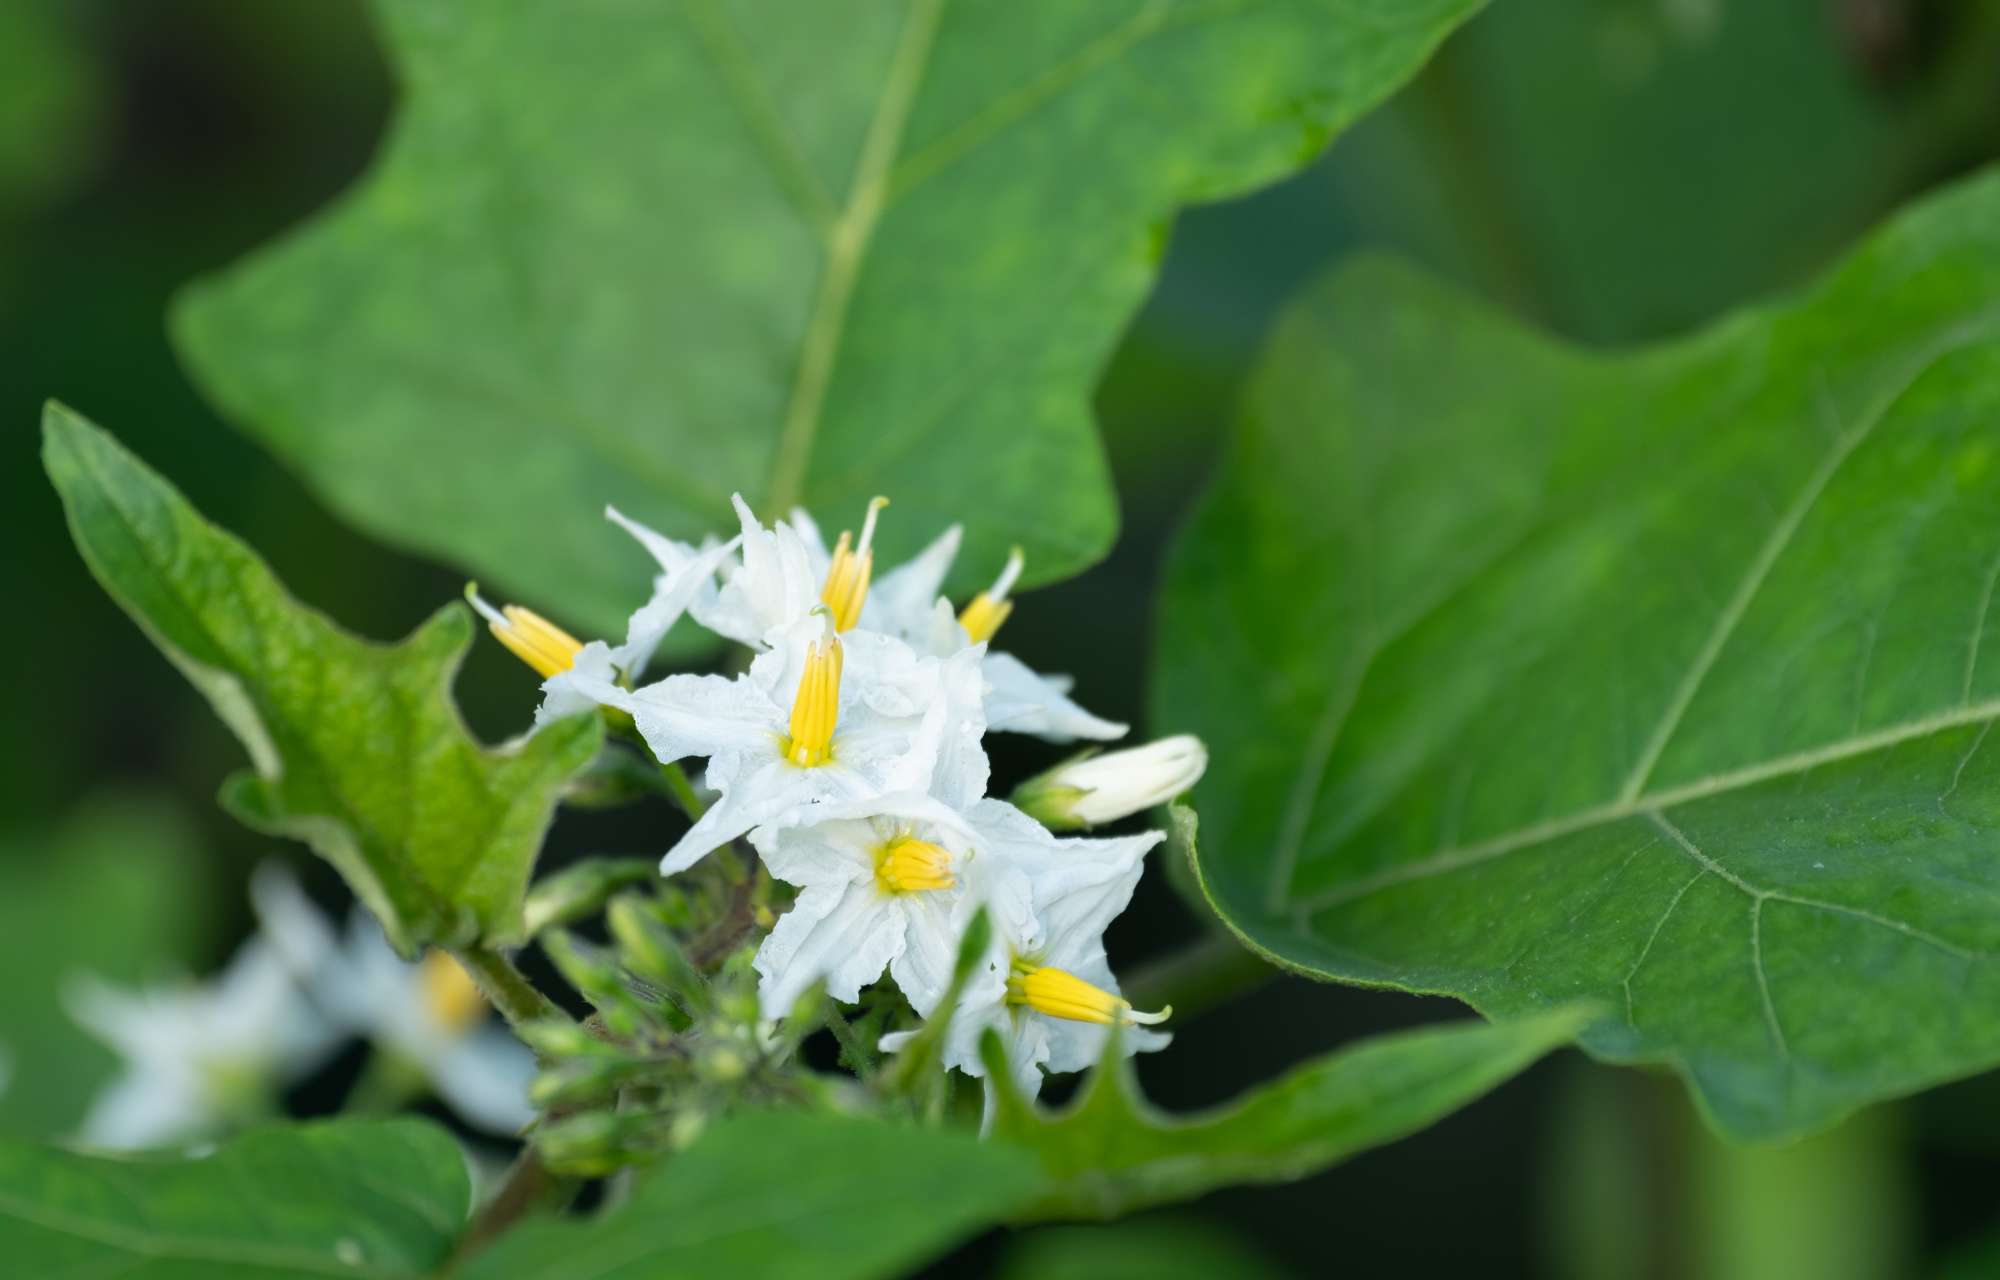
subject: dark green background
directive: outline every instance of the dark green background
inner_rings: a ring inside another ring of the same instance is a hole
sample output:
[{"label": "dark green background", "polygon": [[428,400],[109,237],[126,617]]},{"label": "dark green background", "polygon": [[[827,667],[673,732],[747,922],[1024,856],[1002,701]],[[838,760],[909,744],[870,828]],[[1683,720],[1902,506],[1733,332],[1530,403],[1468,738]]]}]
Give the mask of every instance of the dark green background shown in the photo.
[{"label": "dark green background", "polygon": [[[387,120],[393,90],[358,3],[188,0],[172,5],[11,0],[0,23],[0,416],[8,425],[0,485],[12,690],[0,729],[0,918],[13,995],[0,1002],[0,1044],[35,1064],[0,1101],[0,1123],[29,1132],[74,1118],[74,1081],[106,1066],[86,1043],[45,1028],[57,982],[80,964],[119,974],[215,966],[245,928],[241,878],[273,845],[233,825],[209,800],[240,754],[225,731],[84,574],[35,458],[40,401],[57,396],[118,433],[216,520],[258,546],[297,593],[366,635],[399,636],[460,586],[451,568],[414,562],[337,526],[290,476],[201,405],[166,345],[162,315],[174,289],[310,215],[360,173]],[[2000,4],[1961,0],[1503,0],[1454,39],[1419,80],[1300,178],[1245,201],[1191,212],[1178,225],[1162,283],[1108,370],[1098,399],[1127,521],[1117,553],[1081,580],[1028,597],[1009,623],[1009,643],[1037,666],[1073,670],[1093,710],[1138,719],[1160,550],[1207,471],[1242,375],[1274,313],[1322,266],[1364,247],[1410,255],[1561,335],[1608,345],[1675,333],[1744,300],[1797,284],[1899,200],[2000,153]],[[1283,1269],[1361,1274],[1736,1275],[1901,1269],[1972,1239],[1993,1215],[1995,1087],[1979,1080],[1880,1115],[1791,1157],[1729,1155],[1692,1128],[1684,1101],[1662,1083],[1562,1056],[1433,1131],[1292,1188],[1224,1193],[1168,1216],[1234,1233]],[[1456,1015],[1449,1003],[1285,981],[1183,1027],[1173,1051],[1145,1061],[1147,1085],[1169,1105],[1214,1102],[1304,1055],[1370,1031]],[[533,685],[497,646],[477,648],[460,687],[472,723],[496,738],[525,721]],[[1131,966],[1198,926],[1156,874],[1112,937],[1113,957]],[[643,820],[594,817],[559,824],[556,853],[655,851]],[[1812,1235],[1833,1259],[1772,1261],[1770,1238]],[[1009,1241],[999,1235],[969,1246],[950,1269],[997,1267]],[[996,763],[1003,778],[1046,760],[1045,750],[1006,742]]]}]

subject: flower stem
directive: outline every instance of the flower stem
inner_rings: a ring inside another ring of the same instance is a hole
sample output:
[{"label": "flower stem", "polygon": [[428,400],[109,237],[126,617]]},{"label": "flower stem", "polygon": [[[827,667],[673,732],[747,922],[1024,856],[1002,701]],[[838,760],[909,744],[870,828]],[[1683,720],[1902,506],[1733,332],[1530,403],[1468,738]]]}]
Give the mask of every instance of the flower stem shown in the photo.
[{"label": "flower stem", "polygon": [[447,1274],[502,1235],[528,1214],[543,1207],[558,1207],[573,1195],[577,1187],[576,1181],[554,1174],[544,1165],[532,1145],[524,1149],[495,1193],[475,1215],[461,1236],[444,1270]]},{"label": "flower stem", "polygon": [[660,765],[659,770],[668,791],[691,820],[699,821],[708,808],[701,799],[679,763],[675,762]]},{"label": "flower stem", "polygon": [[458,949],[454,954],[492,1005],[514,1026],[533,1021],[565,1018],[563,1012],[527,980],[508,955],[492,948],[476,945]]}]

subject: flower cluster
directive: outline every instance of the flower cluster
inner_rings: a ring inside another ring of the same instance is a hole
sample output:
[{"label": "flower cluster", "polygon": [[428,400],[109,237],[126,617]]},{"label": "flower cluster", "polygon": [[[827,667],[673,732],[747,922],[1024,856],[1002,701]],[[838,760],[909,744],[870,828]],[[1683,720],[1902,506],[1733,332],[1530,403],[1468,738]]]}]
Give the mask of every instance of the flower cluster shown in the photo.
[{"label": "flower cluster", "polygon": [[[956,611],[941,592],[961,537],[954,525],[908,562],[875,576],[873,538],[885,499],[870,503],[858,537],[843,531],[831,547],[805,512],[765,526],[738,497],[739,534],[695,548],[609,512],[660,564],[652,596],[632,617],[624,644],[582,643],[533,613],[472,598],[498,639],[545,677],[538,724],[597,705],[630,722],[662,765],[705,758],[705,789],[714,798],[661,860],[663,874],[681,873],[724,844],[746,839],[771,875],[797,892],[754,956],[763,1017],[777,1022],[816,984],[849,1003],[886,974],[921,1018],[948,1017],[944,1062],[976,1077],[985,1074],[977,1045],[988,1028],[998,1031],[1021,1089],[1032,1096],[1046,1071],[1075,1071],[1096,1061],[1114,1024],[1126,1051],[1159,1048],[1168,1037],[1149,1028],[1167,1014],[1138,1012],[1120,995],[1101,941],[1107,924],[1127,905],[1159,832],[1102,839],[1052,834],[1107,823],[1164,801],[1194,783],[1206,761],[1199,743],[1187,737],[1062,765],[1016,791],[1020,805],[988,796],[987,732],[1021,732],[1058,743],[1119,738],[1127,727],[1093,715],[1070,698],[1068,678],[1038,673],[992,643],[1010,613],[1023,558],[1016,550],[988,589]],[[678,674],[641,684],[648,658],[681,615],[748,649],[747,669],[734,676]],[[943,1008],[966,924],[983,908],[992,924],[993,943],[953,1008]],[[916,1033],[903,1030],[882,1040],[891,1051]]]}]

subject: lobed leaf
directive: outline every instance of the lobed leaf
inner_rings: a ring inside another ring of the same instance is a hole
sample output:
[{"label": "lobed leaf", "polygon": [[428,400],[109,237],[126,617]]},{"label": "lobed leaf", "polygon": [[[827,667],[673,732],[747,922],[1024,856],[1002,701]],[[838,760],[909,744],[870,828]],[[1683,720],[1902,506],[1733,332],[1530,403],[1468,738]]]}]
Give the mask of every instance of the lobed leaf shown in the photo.
[{"label": "lobed leaf", "polygon": [[1801,299],[1737,315],[1685,340],[1627,353],[1584,353],[1544,339],[1404,271],[1365,263],[1316,286],[1283,323],[1251,388],[1231,459],[1174,555],[1164,606],[1155,702],[1158,725],[1207,737],[1215,760],[1198,790],[1209,844],[1197,861],[1206,896],[1246,941],[1278,962],[1316,976],[1456,995],[1498,1018],[1593,998],[1609,1009],[1582,1037],[1603,1058],[1673,1064],[1723,1131],[1756,1138],[1813,1129],[1864,1103],[2000,1063],[2000,755],[1985,747],[2000,706],[2000,627],[1989,627],[2000,562],[2000,173],[1987,172],[1901,216]]},{"label": "lobed leaf", "polygon": [[450,683],[472,635],[469,613],[457,602],[442,609],[400,644],[385,646],[355,638],[290,597],[265,564],[240,542],[206,522],[174,488],[91,423],[53,403],[44,415],[44,463],[65,504],[72,535],[97,580],[204,696],[243,743],[254,768],[227,781],[221,798],[232,814],[259,830],[304,840],[336,866],[401,947],[519,941],[526,884],[564,780],[591,759],[602,733],[595,717],[574,717],[499,750],[483,748],[466,730],[450,697]]},{"label": "lobed leaf", "polygon": [[989,1079],[998,1081],[994,1136],[1035,1152],[1051,1183],[1022,1215],[1031,1218],[1112,1217],[1148,1206],[1188,1199],[1225,1186],[1295,1181],[1432,1124],[1509,1079],[1576,1034],[1593,1012],[1573,1007],[1506,1024],[1469,1023],[1377,1037],[1317,1059],[1210,1112],[1175,1117],[1155,1110],[1140,1093],[1131,1061],[1111,1047],[1074,1104],[1061,1112],[1044,1112],[1016,1092],[989,1035]]},{"label": "lobed leaf", "polygon": [[966,518],[965,582],[992,574],[1012,544],[1027,548],[1030,582],[1065,577],[1104,554],[1116,517],[1088,400],[1102,363],[1154,276],[1168,219],[1180,204],[1229,196],[1294,170],[1405,79],[1479,0],[959,0],[866,0],[588,0],[567,4],[377,0],[385,41],[405,89],[399,120],[370,177],[320,220],[189,291],[174,315],[175,339],[198,380],[230,416],[293,463],[335,510],[377,535],[454,561],[604,632],[620,624],[651,570],[598,515],[607,502],[682,538],[735,526],[726,501],[739,488],[769,517],[800,501],[838,522],[880,492],[896,498],[881,541],[890,560]]}]

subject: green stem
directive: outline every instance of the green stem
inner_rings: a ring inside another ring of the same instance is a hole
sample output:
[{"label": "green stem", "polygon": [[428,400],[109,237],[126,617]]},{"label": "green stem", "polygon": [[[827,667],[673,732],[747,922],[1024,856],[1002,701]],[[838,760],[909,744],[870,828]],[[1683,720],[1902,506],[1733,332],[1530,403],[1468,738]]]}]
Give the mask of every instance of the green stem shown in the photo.
[{"label": "green stem", "polygon": [[1279,975],[1277,970],[1229,936],[1217,933],[1138,968],[1126,985],[1125,995],[1138,1008],[1149,1010],[1171,1005],[1178,1020],[1195,1015],[1255,988]]},{"label": "green stem", "polygon": [[835,1037],[840,1047],[842,1060],[856,1075],[866,1079],[873,1071],[875,1062],[873,1054],[841,1012],[829,1004],[826,1016],[826,1024]]},{"label": "green stem", "polygon": [[456,950],[454,954],[492,1005],[515,1027],[534,1021],[566,1018],[562,1011],[527,980],[507,955],[497,950],[481,946],[470,946]]},{"label": "green stem", "polygon": [[700,821],[707,808],[679,763],[660,764],[659,771],[669,792],[691,820]]},{"label": "green stem", "polygon": [[532,1144],[522,1152],[498,1189],[466,1227],[443,1270],[447,1275],[538,1208],[558,1208],[573,1196],[578,1185],[574,1180],[555,1174],[544,1165]]}]

